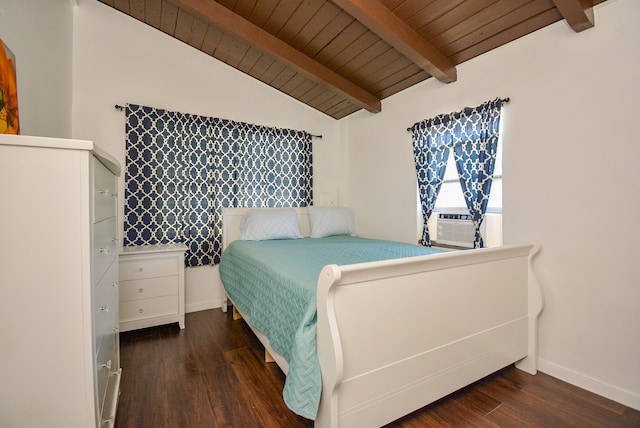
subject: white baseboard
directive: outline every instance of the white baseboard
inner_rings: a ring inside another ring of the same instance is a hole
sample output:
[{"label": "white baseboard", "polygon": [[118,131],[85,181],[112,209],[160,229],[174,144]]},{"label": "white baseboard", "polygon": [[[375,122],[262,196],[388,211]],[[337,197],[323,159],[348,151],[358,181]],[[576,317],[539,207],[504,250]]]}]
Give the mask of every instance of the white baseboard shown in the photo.
[{"label": "white baseboard", "polygon": [[185,304],[185,312],[188,313],[201,311],[210,309],[219,308],[222,306],[222,299],[217,299],[215,300],[201,301],[189,303]]},{"label": "white baseboard", "polygon": [[634,409],[640,410],[640,394],[612,385],[608,384],[596,379],[543,359],[538,357],[538,369],[542,372],[566,382],[604,397]]}]

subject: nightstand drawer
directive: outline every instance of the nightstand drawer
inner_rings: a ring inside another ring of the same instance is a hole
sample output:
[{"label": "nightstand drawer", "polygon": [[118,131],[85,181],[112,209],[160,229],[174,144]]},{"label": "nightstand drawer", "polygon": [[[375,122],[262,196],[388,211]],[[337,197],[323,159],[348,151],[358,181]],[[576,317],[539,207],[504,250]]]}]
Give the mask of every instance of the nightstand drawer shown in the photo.
[{"label": "nightstand drawer", "polygon": [[128,281],[122,281],[120,284],[120,300],[121,302],[133,300],[137,300],[171,295],[175,295],[179,293],[179,280],[178,276],[169,276],[165,277],[152,278]]},{"label": "nightstand drawer", "polygon": [[126,281],[169,276],[177,276],[179,273],[179,259],[174,256],[153,255],[153,258],[145,258],[140,256],[133,258],[120,260],[120,281]]},{"label": "nightstand drawer", "polygon": [[120,302],[120,323],[124,322],[170,315],[178,313],[178,295],[174,295],[145,299]]}]

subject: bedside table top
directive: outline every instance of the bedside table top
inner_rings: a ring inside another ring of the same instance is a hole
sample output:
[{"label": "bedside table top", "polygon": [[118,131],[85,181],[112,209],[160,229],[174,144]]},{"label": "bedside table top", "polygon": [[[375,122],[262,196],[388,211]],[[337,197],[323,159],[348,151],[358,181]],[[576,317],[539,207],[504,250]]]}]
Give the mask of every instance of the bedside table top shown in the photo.
[{"label": "bedside table top", "polygon": [[183,252],[187,250],[187,246],[182,243],[176,243],[172,244],[165,244],[151,245],[135,246],[119,247],[119,255],[148,254],[158,253],[179,252]]}]

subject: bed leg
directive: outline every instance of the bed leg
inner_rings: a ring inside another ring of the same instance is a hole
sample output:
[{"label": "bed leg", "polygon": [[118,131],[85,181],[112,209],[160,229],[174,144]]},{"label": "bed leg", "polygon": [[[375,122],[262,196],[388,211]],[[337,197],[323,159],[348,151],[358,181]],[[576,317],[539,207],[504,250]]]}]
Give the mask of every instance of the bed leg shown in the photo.
[{"label": "bed leg", "polygon": [[271,363],[275,362],[275,360],[272,356],[268,351],[269,350],[265,349],[265,354],[264,358],[266,363]]},{"label": "bed leg", "polygon": [[234,305],[233,308],[233,314],[232,318],[233,320],[237,320],[242,319],[242,315],[236,309]]},{"label": "bed leg", "polygon": [[226,313],[228,309],[228,298],[226,292],[223,292],[222,304],[221,309],[223,313]]}]

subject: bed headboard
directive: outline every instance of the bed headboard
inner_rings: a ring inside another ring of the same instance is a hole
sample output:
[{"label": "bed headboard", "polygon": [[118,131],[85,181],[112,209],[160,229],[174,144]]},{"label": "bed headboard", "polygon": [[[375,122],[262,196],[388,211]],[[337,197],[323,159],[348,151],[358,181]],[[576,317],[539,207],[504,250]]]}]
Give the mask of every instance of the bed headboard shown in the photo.
[{"label": "bed headboard", "polygon": [[[277,208],[222,208],[223,234],[223,251],[232,242],[240,238],[240,228],[243,216],[250,210],[255,209],[279,209]],[[310,236],[310,227],[307,208],[293,208],[298,215],[299,226],[301,234],[305,237]]]}]

